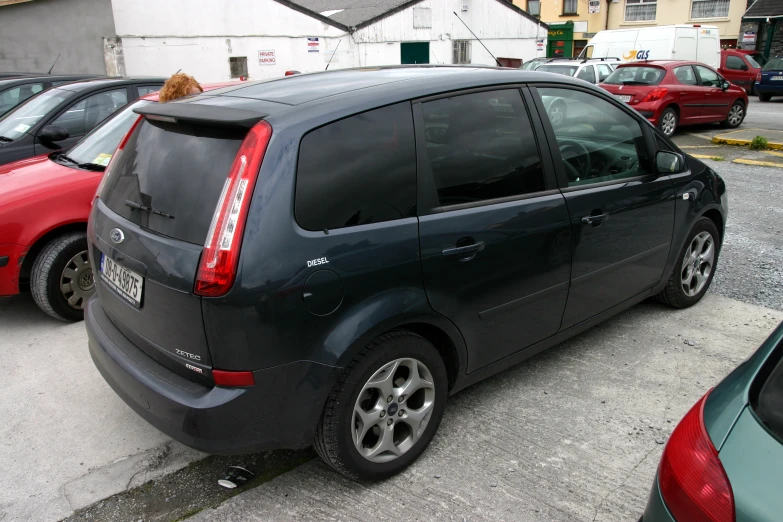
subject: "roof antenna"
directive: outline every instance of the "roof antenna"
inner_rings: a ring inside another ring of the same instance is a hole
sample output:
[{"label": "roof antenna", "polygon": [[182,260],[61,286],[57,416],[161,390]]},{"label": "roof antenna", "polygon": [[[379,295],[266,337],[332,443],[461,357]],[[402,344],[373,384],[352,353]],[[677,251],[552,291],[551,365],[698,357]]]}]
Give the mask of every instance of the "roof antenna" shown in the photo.
[{"label": "roof antenna", "polygon": [[503,66],[499,61],[487,48],[483,43],[469,27],[459,16],[456,12],[452,12],[465,26],[468,30],[492,57],[496,62],[499,67],[503,67]]},{"label": "roof antenna", "polygon": [[431,51],[433,56],[440,66],[441,63],[437,57],[434,51]]},{"label": "roof antenna", "polygon": [[50,68],[47,74],[51,74],[54,67],[56,63],[61,55],[62,54],[58,54],[58,55],[54,62]]},{"label": "roof antenna", "polygon": [[342,41],[343,40],[339,40],[338,43],[338,44],[335,48],[332,55],[329,60],[325,69],[326,70],[328,70],[330,64],[335,55],[338,48]]}]

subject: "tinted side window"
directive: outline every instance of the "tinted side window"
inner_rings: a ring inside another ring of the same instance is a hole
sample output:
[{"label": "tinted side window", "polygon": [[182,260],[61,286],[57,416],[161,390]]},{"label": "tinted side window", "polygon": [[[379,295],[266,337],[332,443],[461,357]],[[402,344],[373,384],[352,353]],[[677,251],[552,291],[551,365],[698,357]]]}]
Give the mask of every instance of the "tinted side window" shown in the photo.
[{"label": "tinted side window", "polygon": [[582,68],[577,74],[577,78],[587,81],[591,83],[596,83],[596,79],[593,66],[589,65]]},{"label": "tinted side window", "polygon": [[674,73],[676,78],[681,84],[688,85],[695,85],[698,83],[692,68],[691,66],[682,66],[674,68]]},{"label": "tinted side window", "polygon": [[738,70],[742,70],[742,66],[745,65],[743,61],[740,57],[735,56],[727,56],[726,65],[726,69]]},{"label": "tinted side window", "polygon": [[138,96],[141,97],[146,95],[152,93],[159,91],[162,87],[160,85],[154,86],[156,85],[143,86],[139,85],[141,86],[137,86]]},{"label": "tinted side window", "polygon": [[416,215],[416,169],[415,146],[410,103],[404,102],[353,116],[330,124],[310,132],[301,141],[297,173],[295,211],[297,221],[301,227],[310,230],[333,229],[399,219]]},{"label": "tinted side window", "polygon": [[423,103],[427,151],[441,207],[517,196],[544,190],[545,184],[541,161],[530,122],[518,90],[512,89],[470,94]]},{"label": "tinted side window", "polygon": [[71,136],[79,136],[87,133],[118,109],[127,103],[127,91],[124,87],[120,89],[98,93],[83,99],[69,108],[51,124],[65,127]]},{"label": "tinted side window", "polygon": [[720,87],[722,82],[721,82],[720,78],[716,72],[703,66],[696,65],[695,67],[701,80],[702,85],[706,86],[715,87]]},{"label": "tinted side window", "polygon": [[603,82],[608,76],[610,76],[613,71],[611,67],[609,65],[603,64],[598,64],[599,82]]},{"label": "tinted side window", "polygon": [[12,88],[0,93],[0,116],[12,108],[28,99],[43,90],[43,83],[33,83]]}]

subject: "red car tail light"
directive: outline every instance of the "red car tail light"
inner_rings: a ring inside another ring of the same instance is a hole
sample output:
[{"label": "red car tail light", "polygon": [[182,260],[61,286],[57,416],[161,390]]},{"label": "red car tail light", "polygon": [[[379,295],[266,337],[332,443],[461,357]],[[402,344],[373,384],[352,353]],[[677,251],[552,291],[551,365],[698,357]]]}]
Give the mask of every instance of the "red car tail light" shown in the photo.
[{"label": "red car tail light", "polygon": [[642,100],[642,102],[649,102],[656,101],[661,99],[668,93],[668,89],[664,87],[660,87],[651,90]]},{"label": "red car tail light", "polygon": [[272,128],[267,122],[261,121],[252,128],[244,139],[230,170],[215,211],[201,256],[195,283],[194,294],[210,297],[222,296],[229,291],[235,280],[245,222],[253,191],[265,152],[272,133]]},{"label": "red car tail light", "polygon": [[93,199],[98,198],[103,189],[115,163],[117,162],[122,152],[130,137],[135,131],[143,119],[143,116],[139,116],[120,142],[104,171],[104,173],[99,184]]},{"label": "red car tail light", "polygon": [[762,74],[759,72],[756,77],[756,82],[761,82],[762,80]]},{"label": "red car tail light", "polygon": [[705,428],[703,414],[708,393],[696,403],[680,422],[672,434],[663,453],[658,472],[660,490],[665,503],[675,520],[694,522],[735,522],[735,514],[733,493],[723,466]]},{"label": "red car tail light", "polygon": [[234,387],[245,387],[254,386],[254,376],[252,372],[248,371],[235,371],[213,370],[212,374],[215,385],[219,386]]}]

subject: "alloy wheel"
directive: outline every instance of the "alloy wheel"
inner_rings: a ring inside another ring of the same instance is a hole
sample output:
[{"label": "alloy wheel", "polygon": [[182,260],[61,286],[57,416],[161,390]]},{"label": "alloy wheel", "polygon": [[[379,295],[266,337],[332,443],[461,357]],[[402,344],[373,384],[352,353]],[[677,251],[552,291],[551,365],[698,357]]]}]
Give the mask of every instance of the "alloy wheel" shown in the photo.
[{"label": "alloy wheel", "polygon": [[365,459],[377,463],[389,462],[396,459],[411,449],[423,434],[430,420],[434,408],[435,396],[434,378],[429,369],[421,362],[412,358],[400,358],[386,364],[372,375],[360,392],[354,407],[353,417],[351,425],[353,442],[356,449]]},{"label": "alloy wheel", "polygon": [[661,129],[666,136],[671,136],[674,132],[676,125],[676,117],[674,113],[670,111],[665,114],[662,119],[661,125]]},{"label": "alloy wheel", "polygon": [[88,250],[80,252],[72,257],[66,264],[62,272],[60,280],[60,289],[69,306],[78,310],[83,310],[87,300],[92,296],[95,290],[95,286],[92,267],[89,262]]},{"label": "alloy wheel", "polygon": [[681,276],[681,284],[683,291],[687,296],[692,297],[700,293],[704,288],[708,281],[713,269],[715,258],[715,243],[712,235],[708,232],[704,231],[695,236],[686,250],[682,263]]},{"label": "alloy wheel", "polygon": [[744,109],[740,104],[735,104],[730,109],[728,117],[728,121],[731,126],[738,126],[742,122],[744,113]]}]

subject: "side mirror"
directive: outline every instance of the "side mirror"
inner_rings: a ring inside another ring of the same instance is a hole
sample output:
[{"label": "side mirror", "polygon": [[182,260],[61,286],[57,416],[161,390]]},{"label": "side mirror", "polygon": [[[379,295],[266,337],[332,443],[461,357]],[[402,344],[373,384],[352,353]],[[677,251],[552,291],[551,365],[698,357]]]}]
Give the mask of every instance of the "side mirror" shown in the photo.
[{"label": "side mirror", "polygon": [[676,174],[681,172],[684,170],[685,162],[683,157],[677,153],[666,151],[659,151],[656,155],[656,168],[660,174]]},{"label": "side mirror", "polygon": [[724,80],[721,86],[722,90],[726,91],[730,86],[730,84],[729,82]]},{"label": "side mirror", "polygon": [[69,131],[61,126],[51,125],[47,125],[41,129],[38,135],[39,141],[47,143],[52,143],[65,140],[69,138]]}]

